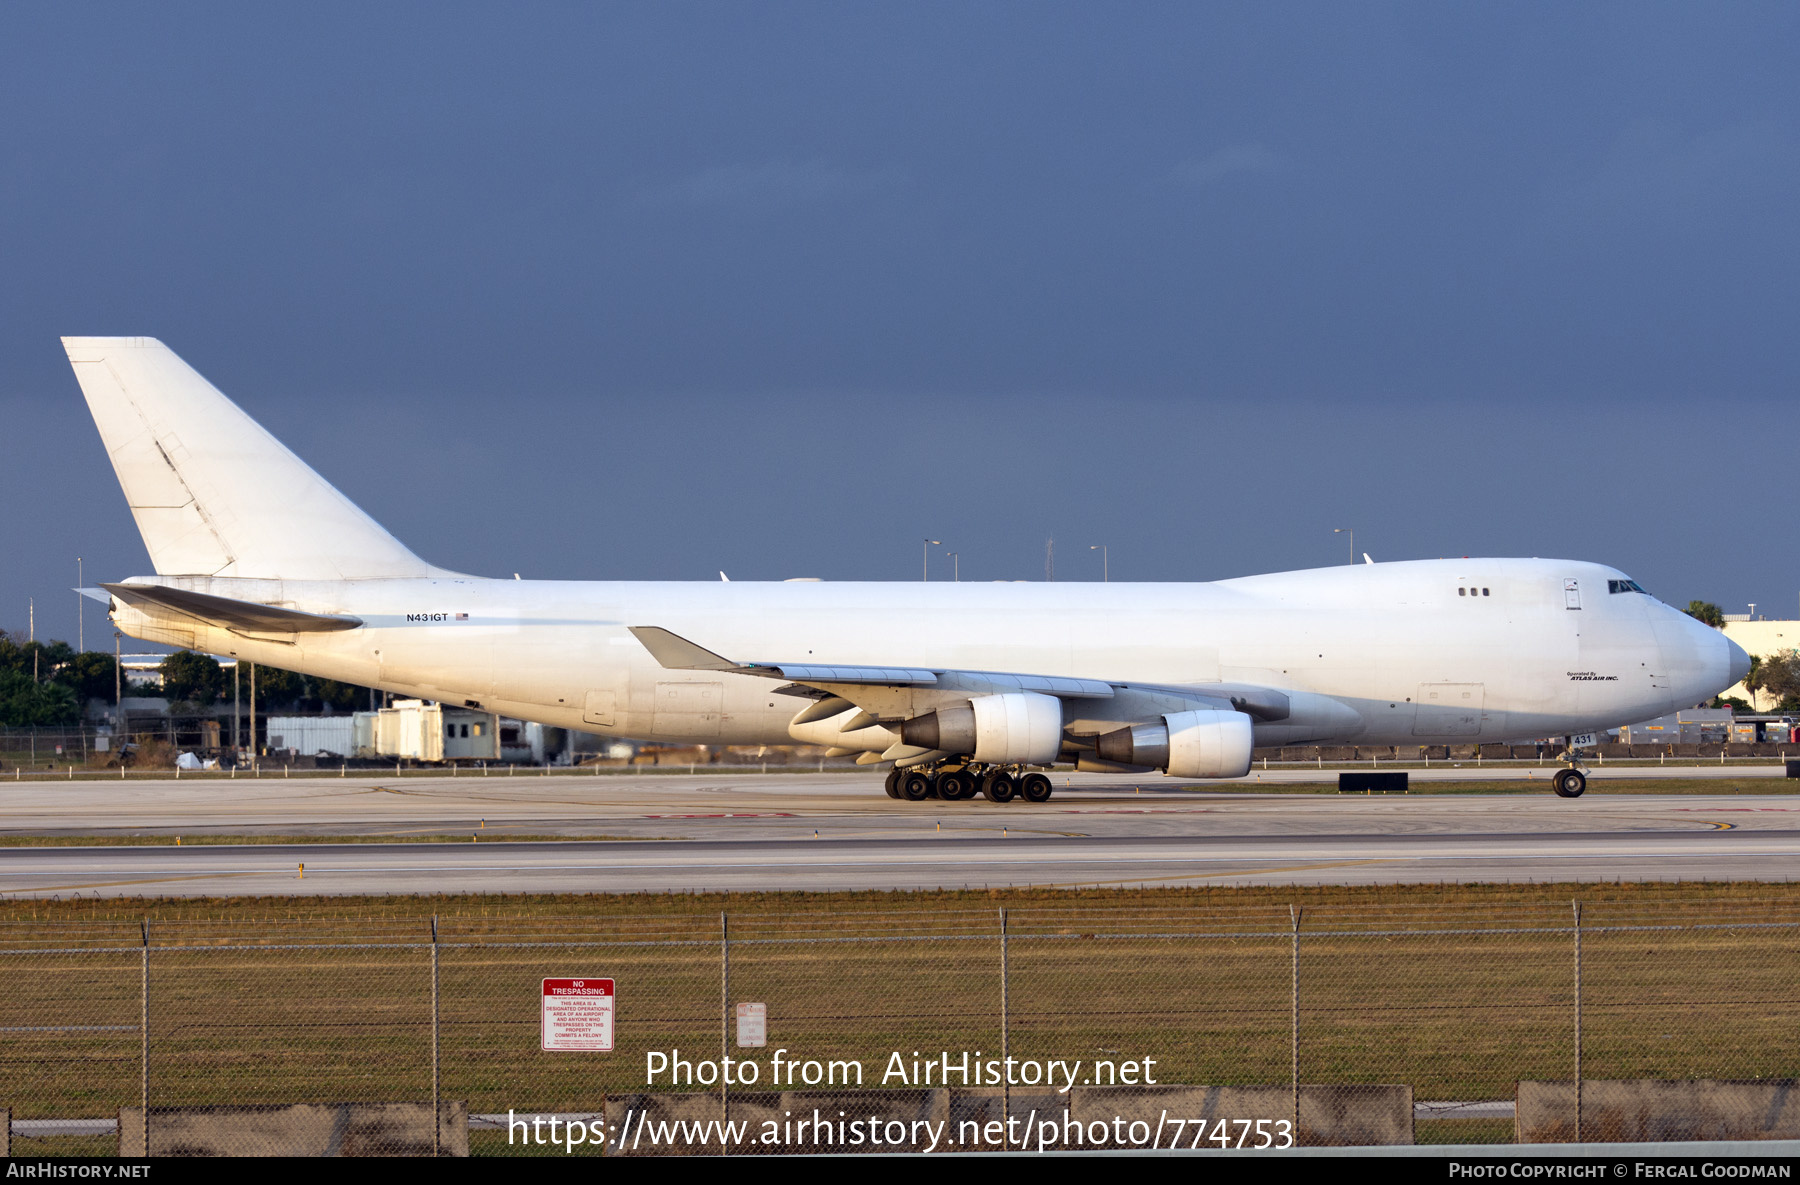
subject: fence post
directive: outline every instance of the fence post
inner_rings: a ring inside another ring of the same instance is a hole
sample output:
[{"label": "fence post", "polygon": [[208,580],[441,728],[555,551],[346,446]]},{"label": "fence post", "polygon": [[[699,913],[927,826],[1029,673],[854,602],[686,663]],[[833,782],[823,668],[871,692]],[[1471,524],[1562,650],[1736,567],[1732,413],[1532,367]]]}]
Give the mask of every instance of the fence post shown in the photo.
[{"label": "fence post", "polygon": [[147,1158],[150,1154],[148,1097],[149,1091],[149,920],[146,915],[142,921],[140,1027],[140,1106],[144,1154]]},{"label": "fence post", "polygon": [[[720,915],[721,943],[721,1068],[725,1065],[729,1053],[730,1003],[730,975],[728,913],[722,910]],[[725,1126],[729,1121],[729,1085],[724,1074],[721,1072],[721,1153],[729,1152]]]},{"label": "fence post", "polygon": [[1302,911],[1290,903],[1291,931],[1290,1020],[1290,1046],[1291,1120],[1294,1144],[1298,1145],[1300,1141],[1299,1112],[1299,992],[1300,926]]},{"label": "fence post", "polygon": [[439,952],[438,915],[434,914],[431,920],[431,1054],[432,1102],[434,1117],[433,1157],[441,1156],[441,1110],[440,1091],[441,1075],[440,1042]]},{"label": "fence post", "polygon": [[[1001,1054],[1004,1064],[1010,1064],[1009,1033],[1008,911],[1004,906],[999,909],[1001,991],[1000,996]],[[1003,1147],[1010,1150],[1010,1081],[1002,1081],[1003,1123]]]},{"label": "fence post", "polygon": [[1581,984],[1582,959],[1581,938],[1581,903],[1577,899],[1572,901],[1573,914],[1574,994],[1574,1053],[1575,1107],[1574,1120],[1575,1142],[1582,1142],[1582,1023]]}]

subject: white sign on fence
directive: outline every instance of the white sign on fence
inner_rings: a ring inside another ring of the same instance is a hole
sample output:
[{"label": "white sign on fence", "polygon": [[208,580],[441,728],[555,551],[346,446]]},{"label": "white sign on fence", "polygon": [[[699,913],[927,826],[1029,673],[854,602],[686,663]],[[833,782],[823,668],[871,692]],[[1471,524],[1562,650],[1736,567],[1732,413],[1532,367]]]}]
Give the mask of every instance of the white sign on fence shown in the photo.
[{"label": "white sign on fence", "polygon": [[542,1049],[548,1051],[612,1051],[614,1040],[615,983],[611,978],[544,978],[541,987]]},{"label": "white sign on fence", "polygon": [[741,1048],[748,1047],[760,1047],[766,1045],[767,1035],[767,1003],[755,1003],[740,1003],[736,1005],[737,1046]]}]

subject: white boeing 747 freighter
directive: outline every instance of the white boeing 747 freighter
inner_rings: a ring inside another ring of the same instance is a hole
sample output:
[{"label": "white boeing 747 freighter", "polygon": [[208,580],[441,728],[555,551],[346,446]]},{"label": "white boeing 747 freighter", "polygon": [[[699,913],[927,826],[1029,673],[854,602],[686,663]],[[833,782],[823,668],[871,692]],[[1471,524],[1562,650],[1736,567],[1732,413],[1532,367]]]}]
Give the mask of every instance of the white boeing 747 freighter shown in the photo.
[{"label": "white boeing 747 freighter", "polygon": [[[71,337],[63,342],[157,573],[103,585],[115,625],[131,636],[568,728],[651,741],[706,744],[810,743],[893,767],[886,788],[895,797],[1048,799],[1052,783],[1040,770],[1059,762],[1196,779],[1244,777],[1255,745],[1464,743],[1585,733],[1656,716],[1709,698],[1746,674],[1748,656],[1721,633],[1654,599],[1624,573],[1597,563],[1549,559],[1461,559],[1355,565],[1192,584],[1069,583],[593,582],[488,579],[444,570],[422,561],[156,339]],[[1556,774],[1557,792],[1578,796],[1586,783],[1573,766]]]}]

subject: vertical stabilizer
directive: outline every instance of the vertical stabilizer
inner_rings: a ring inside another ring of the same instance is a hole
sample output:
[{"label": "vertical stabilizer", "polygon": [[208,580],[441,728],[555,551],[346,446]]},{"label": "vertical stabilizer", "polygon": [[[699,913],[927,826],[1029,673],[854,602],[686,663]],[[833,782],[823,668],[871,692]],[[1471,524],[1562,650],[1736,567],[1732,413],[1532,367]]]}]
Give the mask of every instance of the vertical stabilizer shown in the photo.
[{"label": "vertical stabilizer", "polygon": [[161,342],[143,337],[64,337],[64,346],[158,574],[309,580],[329,580],[444,575],[443,570],[427,565],[291,452]]}]

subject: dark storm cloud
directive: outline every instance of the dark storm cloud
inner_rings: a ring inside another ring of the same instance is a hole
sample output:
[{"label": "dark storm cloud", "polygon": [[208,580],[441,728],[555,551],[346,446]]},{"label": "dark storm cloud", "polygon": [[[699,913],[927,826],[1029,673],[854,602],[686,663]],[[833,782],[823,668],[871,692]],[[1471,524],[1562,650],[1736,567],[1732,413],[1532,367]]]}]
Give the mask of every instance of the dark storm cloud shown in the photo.
[{"label": "dark storm cloud", "polygon": [[1781,500],[1795,388],[1800,141],[1795,10],[1776,6],[1537,5],[717,5],[7,7],[0,14],[0,371],[8,564],[0,572],[0,625],[21,626],[26,596],[47,600],[44,632],[73,634],[73,556],[103,579],[148,568],[56,339],[59,334],[147,333],[162,338],[426,557],[471,571],[579,577],[910,578],[922,535],[947,539],[974,579],[1042,577],[1044,537],[1057,537],[1059,579],[1098,575],[1087,546],[1105,541],[1120,578],[1191,579],[1341,561],[1346,525],[1379,560],[1450,554],[1572,554],[1621,564],[1664,595],[1792,609],[1799,578]]}]

